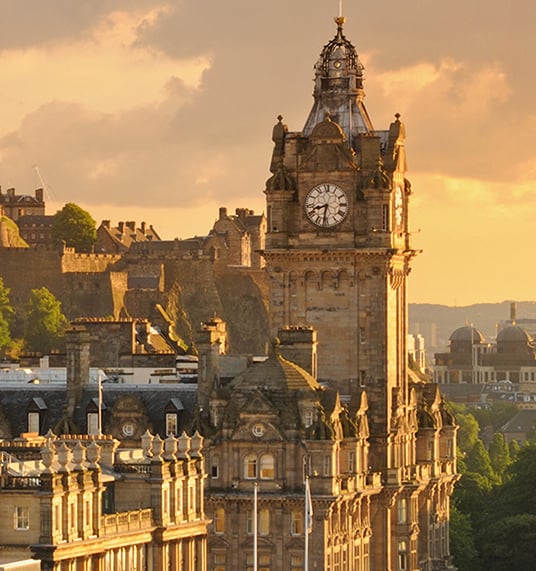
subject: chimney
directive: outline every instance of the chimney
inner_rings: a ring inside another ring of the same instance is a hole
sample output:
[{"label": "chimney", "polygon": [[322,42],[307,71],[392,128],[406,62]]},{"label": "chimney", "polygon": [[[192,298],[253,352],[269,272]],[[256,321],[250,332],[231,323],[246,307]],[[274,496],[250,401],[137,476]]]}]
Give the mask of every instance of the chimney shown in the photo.
[{"label": "chimney", "polygon": [[101,222],[101,226],[106,229],[109,230],[111,225],[111,221],[109,220],[104,220]]},{"label": "chimney", "polygon": [[140,229],[143,235],[147,234],[146,233],[146,222],[144,221],[142,221],[140,225]]},{"label": "chimney", "polygon": [[74,326],[66,332],[67,373],[67,414],[69,419],[72,420],[76,406],[80,403],[83,389],[89,382],[90,335],[84,326]]},{"label": "chimney", "polygon": [[38,202],[44,202],[44,193],[43,188],[39,188],[35,190],[35,197]]},{"label": "chimney", "polygon": [[208,414],[208,408],[211,394],[215,387],[219,386],[220,364],[220,355],[225,353],[227,349],[227,342],[226,323],[217,317],[215,317],[208,321],[201,324],[201,329],[197,334],[197,347],[199,356],[198,369],[198,401],[202,415]]},{"label": "chimney", "polygon": [[316,330],[308,326],[287,326],[278,330],[278,337],[280,342],[279,349],[280,355],[284,358],[295,363],[308,372],[314,377],[317,378],[317,334]]},{"label": "chimney", "polygon": [[120,233],[122,234],[124,233],[124,229],[125,223],[121,221],[119,222],[118,223],[118,228]]},{"label": "chimney", "polygon": [[6,192],[8,197],[14,197],[15,195],[15,188],[11,187],[13,188],[8,188]]},{"label": "chimney", "polygon": [[128,228],[133,232],[135,232],[135,221],[127,221],[126,224],[127,228]]},{"label": "chimney", "polygon": [[515,324],[517,320],[517,306],[516,302],[511,302],[510,307],[510,320],[513,326]]},{"label": "chimney", "polygon": [[221,220],[227,217],[227,208],[225,207],[220,207],[219,210],[219,219]]}]

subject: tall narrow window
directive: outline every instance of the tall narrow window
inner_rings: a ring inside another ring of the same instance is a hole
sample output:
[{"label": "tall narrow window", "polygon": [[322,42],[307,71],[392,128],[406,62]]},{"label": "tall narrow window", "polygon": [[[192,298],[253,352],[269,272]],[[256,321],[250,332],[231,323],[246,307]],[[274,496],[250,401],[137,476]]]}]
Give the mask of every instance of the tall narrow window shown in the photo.
[{"label": "tall narrow window", "polygon": [[267,509],[261,509],[259,513],[259,518],[258,527],[259,535],[269,535],[270,531],[270,511]]},{"label": "tall narrow window", "polygon": [[166,413],[166,435],[168,436],[173,435],[177,435],[178,431],[178,425],[177,414],[175,413]]},{"label": "tall narrow window", "polygon": [[382,206],[382,230],[387,231],[391,230],[390,229],[389,210],[389,205],[385,204],[383,205]]},{"label": "tall narrow window", "polygon": [[219,477],[219,457],[220,456],[216,455],[211,457],[210,477],[213,479],[218,479]]},{"label": "tall narrow window", "polygon": [[329,455],[325,455],[323,459],[323,475],[326,476],[331,476],[331,456]]},{"label": "tall narrow window", "polygon": [[348,456],[348,472],[352,474],[355,470],[355,452],[351,451],[349,451]]},{"label": "tall narrow window", "polygon": [[399,571],[407,571],[408,567],[408,561],[407,546],[406,541],[398,541],[398,555],[399,567]]},{"label": "tall narrow window", "polygon": [[257,478],[257,459],[255,455],[249,454],[251,455],[246,456],[244,460],[244,478],[249,479],[253,479]]},{"label": "tall narrow window", "polygon": [[40,421],[40,414],[37,412],[28,412],[28,432],[39,433],[40,424],[39,419]]},{"label": "tall narrow window", "polygon": [[268,554],[259,554],[259,562],[258,560],[259,566],[259,571],[270,571],[270,555]]},{"label": "tall narrow window", "polygon": [[28,530],[30,526],[30,520],[29,507],[23,506],[16,506],[14,514],[14,528],[17,530]]},{"label": "tall narrow window", "polygon": [[400,498],[399,497],[397,507],[398,505],[398,522],[399,524],[403,524],[407,523],[407,502],[406,498]]},{"label": "tall narrow window", "polygon": [[274,463],[274,457],[270,454],[264,454],[260,460],[260,479],[274,479],[275,474]]},{"label": "tall narrow window", "polygon": [[291,513],[291,535],[299,535],[303,534],[303,514],[302,510],[293,510]]},{"label": "tall narrow window", "polygon": [[87,431],[89,435],[98,435],[99,425],[99,417],[98,413],[93,412],[89,412],[87,415]]},{"label": "tall narrow window", "polygon": [[217,553],[215,554],[214,555],[214,571],[225,571],[225,564],[226,560],[225,553]]},{"label": "tall narrow window", "polygon": [[225,511],[223,507],[217,507],[214,513],[214,530],[216,534],[223,534],[225,531]]},{"label": "tall narrow window", "polygon": [[246,513],[246,532],[248,535],[252,535],[254,531],[253,516],[253,511],[251,510],[247,510]]}]

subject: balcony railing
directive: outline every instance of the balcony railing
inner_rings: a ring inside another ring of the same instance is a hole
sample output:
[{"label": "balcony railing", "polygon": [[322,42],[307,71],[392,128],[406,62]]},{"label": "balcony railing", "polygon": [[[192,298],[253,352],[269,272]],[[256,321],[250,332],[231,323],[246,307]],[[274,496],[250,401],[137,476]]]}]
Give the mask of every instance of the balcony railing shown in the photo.
[{"label": "balcony railing", "polygon": [[102,516],[102,520],[101,531],[103,536],[112,535],[133,531],[139,531],[148,530],[153,527],[152,514],[152,509],[142,509],[138,510],[107,515]]},{"label": "balcony railing", "polygon": [[42,484],[40,476],[5,476],[0,480],[1,484],[1,487],[5,489],[36,489],[40,488]]}]

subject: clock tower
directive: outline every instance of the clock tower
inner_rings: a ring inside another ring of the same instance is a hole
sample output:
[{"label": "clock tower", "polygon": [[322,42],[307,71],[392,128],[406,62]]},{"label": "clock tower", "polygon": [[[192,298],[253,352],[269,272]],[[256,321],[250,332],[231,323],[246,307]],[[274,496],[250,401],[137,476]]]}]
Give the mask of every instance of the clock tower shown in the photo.
[{"label": "clock tower", "polygon": [[406,280],[415,251],[411,248],[408,215],[411,187],[406,178],[405,129],[397,114],[387,130],[375,130],[364,105],[363,69],[356,50],[343,34],[344,17],[337,17],[335,37],[324,46],[315,68],[314,104],[301,132],[289,132],[280,116],[273,130],[274,151],[265,191],[267,203],[266,269],[270,285],[271,332],[277,337],[265,361],[253,364],[231,381],[220,376],[221,323],[208,323],[200,333],[199,356],[200,421],[207,442],[206,455],[211,475],[207,482],[207,516],[215,522],[208,544],[214,570],[259,568],[274,571],[315,569],[329,571],[451,571],[448,539],[450,495],[456,478],[456,427],[436,386],[414,376],[408,368],[406,343],[407,321]]},{"label": "clock tower", "polygon": [[375,420],[386,428],[394,399],[408,402],[406,343],[407,317],[406,280],[415,251],[411,248],[408,227],[408,209],[411,187],[406,177],[405,130],[398,114],[387,130],[375,130],[364,104],[363,68],[355,48],[343,33],[344,17],[337,17],[335,37],[325,45],[315,66],[314,104],[301,132],[288,132],[280,116],[273,132],[274,149],[271,164],[272,175],[266,185],[268,228],[265,256],[271,287],[272,332],[289,325],[313,326],[318,332],[318,378],[349,398],[364,388],[369,395],[383,402]]}]

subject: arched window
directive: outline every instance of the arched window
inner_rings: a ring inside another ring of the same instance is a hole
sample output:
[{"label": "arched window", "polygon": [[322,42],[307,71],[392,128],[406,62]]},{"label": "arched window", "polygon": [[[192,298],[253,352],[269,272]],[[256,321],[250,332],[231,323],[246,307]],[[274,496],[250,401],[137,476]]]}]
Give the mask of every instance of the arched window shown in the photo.
[{"label": "arched window", "polygon": [[264,454],[260,460],[260,479],[274,479],[275,475],[274,462],[274,457],[270,454]]},{"label": "arched window", "polygon": [[223,534],[225,531],[225,511],[223,507],[219,507],[215,509],[214,516],[214,532],[217,534]]},{"label": "arched window", "polygon": [[407,545],[406,541],[402,540],[398,542],[398,551],[399,571],[406,571],[408,568],[408,560]]},{"label": "arched window", "polygon": [[244,478],[249,479],[256,479],[258,476],[257,472],[258,470],[257,459],[256,455],[250,454],[245,457],[244,462]]}]

